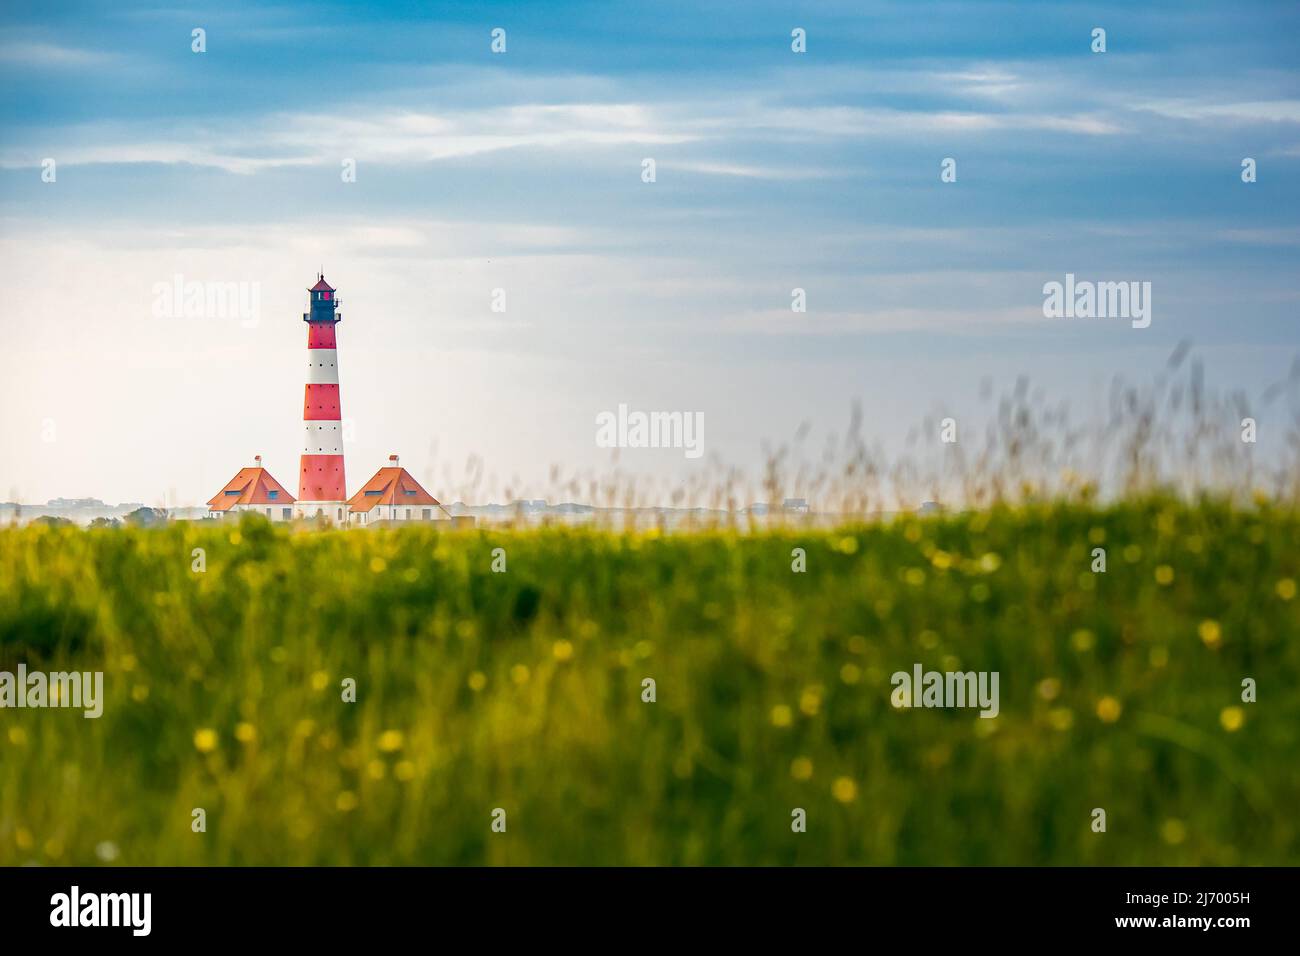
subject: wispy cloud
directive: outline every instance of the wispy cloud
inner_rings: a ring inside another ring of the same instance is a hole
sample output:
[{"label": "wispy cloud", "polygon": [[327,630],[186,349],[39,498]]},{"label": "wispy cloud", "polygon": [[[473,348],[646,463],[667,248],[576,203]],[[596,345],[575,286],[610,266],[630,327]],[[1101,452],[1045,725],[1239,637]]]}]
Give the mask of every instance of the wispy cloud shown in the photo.
[{"label": "wispy cloud", "polygon": [[0,64],[11,66],[33,68],[79,68],[108,65],[118,59],[117,54],[102,51],[82,49],[41,42],[0,42]]},{"label": "wispy cloud", "polygon": [[[169,139],[158,139],[154,123],[101,123],[47,131],[40,155],[17,144],[0,150],[0,167],[29,168],[52,152],[64,165],[160,163],[213,167],[241,175],[279,167],[338,163],[340,155],[383,164],[427,163],[523,148],[574,151],[631,145],[656,146],[702,143],[724,144],[738,138],[780,141],[1016,131],[1055,131],[1090,136],[1115,134],[1122,127],[1098,116],[853,108],[840,106],[786,107],[756,101],[742,104],[716,102],[523,104],[467,111],[371,110],[360,106],[331,108],[330,137],[321,137],[319,112],[274,115],[250,122],[243,118],[208,124],[179,123]],[[832,172],[710,159],[693,159],[678,165],[702,173],[768,179],[818,178]]]},{"label": "wispy cloud", "polygon": [[709,161],[674,161],[663,165],[667,168],[710,175],[762,180],[801,180],[825,178],[836,175],[836,171],[814,167],[780,167]]},{"label": "wispy cloud", "polygon": [[1290,99],[1232,102],[1210,101],[1202,99],[1183,99],[1179,100],[1157,100],[1136,104],[1133,108],[1171,118],[1199,123],[1218,122],[1257,123],[1300,123],[1300,100]]},{"label": "wispy cloud", "polygon": [[[184,124],[168,139],[157,139],[155,123],[98,124],[51,131],[45,138],[46,147],[66,166],[99,163],[164,163],[213,167],[242,175],[265,169],[339,162],[341,156],[388,164],[423,163],[527,147],[549,149],[576,149],[634,144],[677,144],[700,138],[698,134],[673,130],[649,107],[632,104],[579,104],[520,105],[473,111],[440,113],[398,110],[375,113],[362,110],[331,110],[329,138],[320,137],[320,113],[275,115],[254,122],[232,119],[219,124]],[[12,145],[0,152],[0,166],[11,168],[35,166],[40,160],[31,150]]]}]

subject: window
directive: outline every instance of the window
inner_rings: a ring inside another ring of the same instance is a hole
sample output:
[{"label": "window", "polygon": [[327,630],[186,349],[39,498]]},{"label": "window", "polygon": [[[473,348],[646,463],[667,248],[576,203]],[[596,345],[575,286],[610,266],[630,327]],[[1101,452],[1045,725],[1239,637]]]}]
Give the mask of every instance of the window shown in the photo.
[{"label": "window", "polygon": [[426,508],[422,510],[422,520],[426,521],[431,520],[431,509]]},{"label": "window", "polygon": [[292,514],[292,509],[288,507],[282,508],[282,520],[291,520]]},{"label": "window", "polygon": [[223,493],[227,496],[233,496],[237,497],[241,494],[241,490],[228,490]]},{"label": "window", "polygon": [[267,495],[270,500],[274,500],[278,498],[278,490],[268,490]]},{"label": "window", "polygon": [[338,508],[338,520],[342,521],[343,517],[343,512],[342,508]]},{"label": "window", "polygon": [[266,507],[266,514],[268,518],[272,518],[273,517],[272,512],[272,508],[268,507],[267,509]]},{"label": "window", "polygon": [[382,494],[382,490],[368,490],[364,492],[366,496],[378,496]]},{"label": "window", "polygon": [[411,508],[405,508],[405,518],[410,521],[411,515]]}]

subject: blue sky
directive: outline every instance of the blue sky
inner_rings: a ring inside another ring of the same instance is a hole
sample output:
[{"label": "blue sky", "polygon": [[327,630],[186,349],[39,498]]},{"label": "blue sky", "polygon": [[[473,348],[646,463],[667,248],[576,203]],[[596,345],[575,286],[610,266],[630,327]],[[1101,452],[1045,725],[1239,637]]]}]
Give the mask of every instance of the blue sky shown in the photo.
[{"label": "blue sky", "polygon": [[[1217,386],[1257,391],[1283,374],[1296,352],[1300,229],[1300,7],[1286,3],[1016,3],[458,4],[5,4],[0,21],[0,279],[7,290],[0,369],[0,498],[90,494],[112,500],[198,503],[259,451],[284,482],[297,466],[305,289],[321,265],[345,304],[339,344],[351,490],[394,450],[440,494],[471,453],[482,455],[504,491],[543,493],[550,467],[602,469],[610,453],[594,447],[594,415],[617,406],[704,412],[709,456],[754,470],[765,439],[780,442],[806,421],[822,431],[842,428],[852,399],[864,401],[868,432],[889,446],[930,411],[972,415],[980,382],[1002,389],[1024,373],[1085,412],[1115,374],[1147,378],[1180,340],[1191,338]],[[1042,286],[1067,274],[1153,283],[1153,324],[1042,318]],[[179,274],[197,281],[257,283],[260,322],[151,317],[152,287]],[[664,451],[625,452],[621,465],[683,481],[702,465]],[[1240,182],[1242,157],[1258,161],[1258,183]],[[807,30],[807,54],[790,51],[792,28]],[[1092,28],[1107,30],[1107,53],[1090,52]],[[957,182],[939,182],[944,157],[957,159]],[[792,288],[807,290],[808,312],[790,311]],[[506,29],[507,53],[489,51],[494,27]],[[207,52],[191,52],[192,28],[207,30]],[[506,313],[490,311],[493,288],[506,289]],[[341,160],[356,160],[357,182],[341,182]],[[644,158],[655,158],[657,182],[640,181]],[[41,181],[44,158],[57,160],[57,182]]]}]

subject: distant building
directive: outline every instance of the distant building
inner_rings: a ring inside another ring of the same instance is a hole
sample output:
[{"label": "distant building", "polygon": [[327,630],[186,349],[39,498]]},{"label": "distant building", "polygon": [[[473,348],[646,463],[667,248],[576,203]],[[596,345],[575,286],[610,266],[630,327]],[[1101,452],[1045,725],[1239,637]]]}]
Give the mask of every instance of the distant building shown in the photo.
[{"label": "distant building", "polygon": [[785,498],[782,507],[785,512],[800,513],[808,513],[809,507],[807,500],[802,498]]},{"label": "distant building", "polygon": [[516,511],[535,512],[545,511],[547,507],[547,503],[545,499],[517,499],[509,503],[509,508]]},{"label": "distant building", "polygon": [[58,498],[47,501],[47,507],[55,509],[100,508],[105,508],[108,506],[102,501],[95,498],[81,498],[77,499]]},{"label": "distant building", "polygon": [[274,521],[292,521],[295,499],[262,465],[262,458],[258,455],[253,466],[244,468],[215,496],[208,503],[208,517],[219,518],[239,512],[257,512]]},{"label": "distant building", "polygon": [[450,520],[451,514],[400,465],[398,455],[390,455],[388,466],[382,468],[347,502],[349,522],[354,525],[365,525],[383,521],[403,522],[410,521],[435,521]]}]

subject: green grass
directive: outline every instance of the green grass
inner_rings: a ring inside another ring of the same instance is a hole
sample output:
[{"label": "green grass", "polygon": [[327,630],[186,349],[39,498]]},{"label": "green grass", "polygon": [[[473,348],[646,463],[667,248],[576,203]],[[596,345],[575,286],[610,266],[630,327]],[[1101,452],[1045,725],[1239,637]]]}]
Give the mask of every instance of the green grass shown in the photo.
[{"label": "green grass", "polygon": [[[1062,504],[818,531],[627,535],[596,530],[291,532],[254,521],[235,528],[177,524],[159,530],[0,529],[0,670],[103,670],[106,703],[98,721],[68,709],[0,710],[0,863],[95,863],[109,841],[123,864],[1291,864],[1300,863],[1300,512],[1149,499],[1104,509]],[[981,721],[974,710],[893,710],[889,675],[918,661],[930,669],[999,671],[1002,715]],[[1089,571],[1095,546],[1108,550],[1107,573]],[[807,573],[791,573],[792,548],[807,549]],[[807,833],[791,833],[791,809],[807,810]],[[1258,703],[1240,701],[1244,677],[1258,681]],[[207,832],[191,832],[192,808],[206,809]],[[1091,832],[1094,807],[1107,810],[1107,833]],[[644,677],[657,681],[657,703],[641,702]],[[490,570],[495,547],[507,550],[507,573]],[[507,810],[507,832],[489,829],[495,807]],[[356,679],[357,702],[341,701],[340,682]],[[192,572],[192,548],[206,549],[206,572]]]}]

